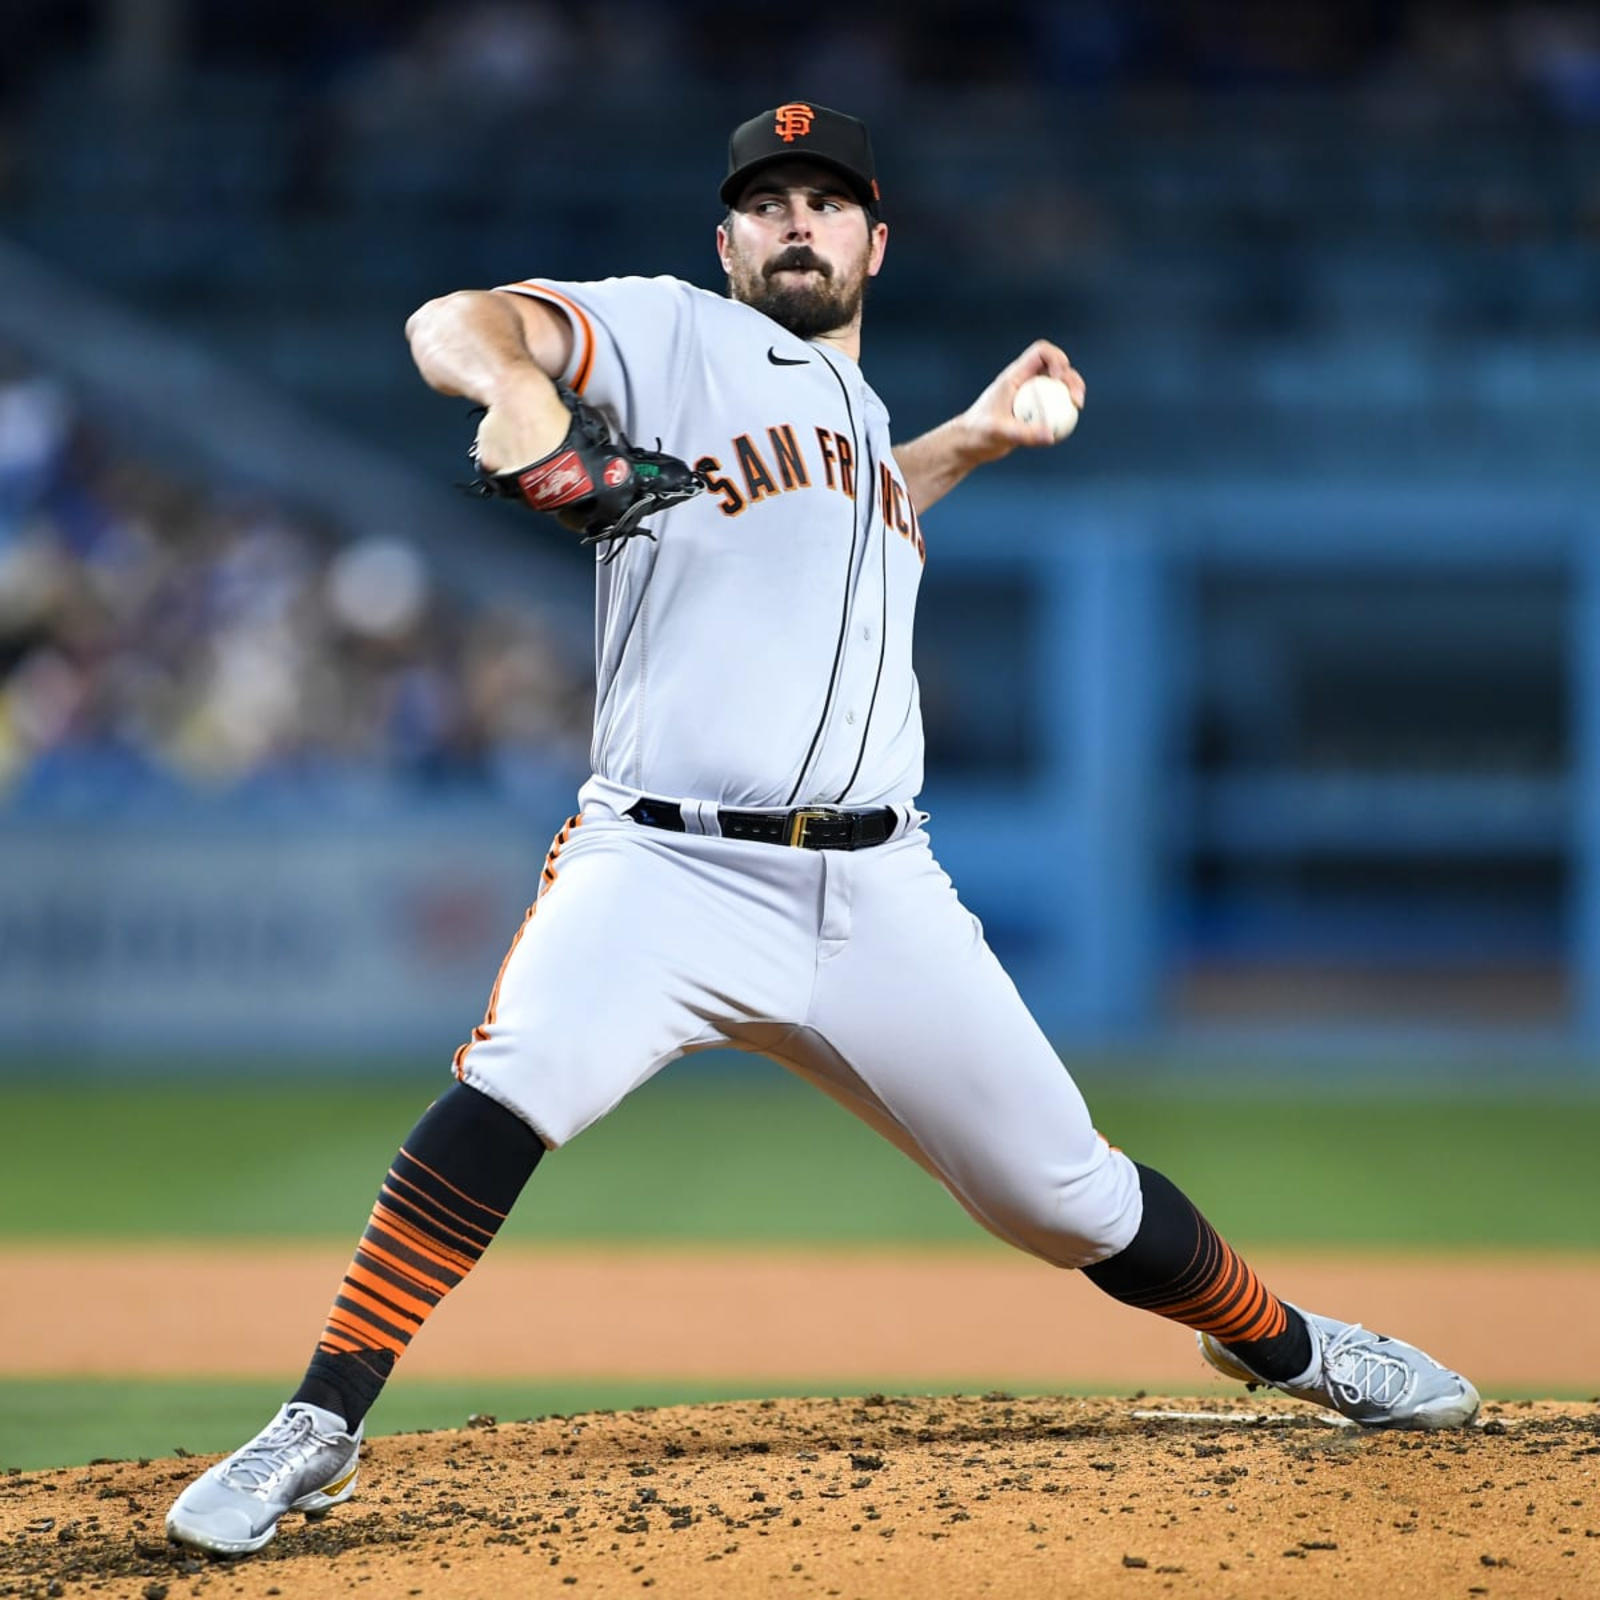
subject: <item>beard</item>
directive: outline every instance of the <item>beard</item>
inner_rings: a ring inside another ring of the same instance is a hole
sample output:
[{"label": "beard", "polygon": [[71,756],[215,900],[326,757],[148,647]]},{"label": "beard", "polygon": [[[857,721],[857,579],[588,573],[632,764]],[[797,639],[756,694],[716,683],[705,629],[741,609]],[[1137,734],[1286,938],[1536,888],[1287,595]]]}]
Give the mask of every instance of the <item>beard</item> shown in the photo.
[{"label": "beard", "polygon": [[[806,246],[791,246],[761,266],[753,266],[737,255],[731,257],[730,290],[732,297],[767,316],[796,337],[808,340],[848,325],[858,317],[866,294],[869,245],[860,258],[838,273]],[[814,270],[812,278],[800,282],[780,275],[793,268]]]}]

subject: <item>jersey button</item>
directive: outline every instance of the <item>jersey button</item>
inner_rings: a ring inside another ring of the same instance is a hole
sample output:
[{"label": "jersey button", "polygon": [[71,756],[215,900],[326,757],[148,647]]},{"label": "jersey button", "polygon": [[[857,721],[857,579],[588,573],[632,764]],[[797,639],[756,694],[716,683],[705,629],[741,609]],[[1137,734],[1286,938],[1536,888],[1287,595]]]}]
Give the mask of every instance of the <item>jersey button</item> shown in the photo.
[{"label": "jersey button", "polygon": [[848,725],[855,725],[857,718],[854,710],[848,710],[845,715],[845,720]]},{"label": "jersey button", "polygon": [[869,625],[864,625],[862,631],[862,636],[864,640],[870,642],[873,637],[873,628]]}]

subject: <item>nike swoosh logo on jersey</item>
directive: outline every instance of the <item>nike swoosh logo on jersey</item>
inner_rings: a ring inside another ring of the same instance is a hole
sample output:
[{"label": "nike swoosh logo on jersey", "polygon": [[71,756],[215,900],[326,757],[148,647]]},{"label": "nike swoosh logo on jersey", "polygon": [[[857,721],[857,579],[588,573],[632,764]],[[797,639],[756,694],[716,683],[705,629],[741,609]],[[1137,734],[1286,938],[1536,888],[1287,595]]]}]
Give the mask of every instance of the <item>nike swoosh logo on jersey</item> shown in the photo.
[{"label": "nike swoosh logo on jersey", "polygon": [[789,358],[778,355],[774,347],[769,347],[768,354],[768,359],[771,364],[789,366],[810,364],[807,358]]}]

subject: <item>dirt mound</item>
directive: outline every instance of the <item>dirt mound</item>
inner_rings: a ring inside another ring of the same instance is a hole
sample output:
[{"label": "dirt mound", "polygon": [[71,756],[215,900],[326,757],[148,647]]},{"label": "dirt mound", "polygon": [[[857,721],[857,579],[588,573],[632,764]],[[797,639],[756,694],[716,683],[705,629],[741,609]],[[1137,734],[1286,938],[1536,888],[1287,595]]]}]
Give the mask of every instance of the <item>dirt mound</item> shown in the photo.
[{"label": "dirt mound", "polygon": [[198,1560],[163,1543],[163,1511],[204,1460],[111,1463],[0,1478],[0,1595],[215,1596],[479,1596],[528,1592],[668,1596],[805,1594],[862,1600],[949,1595],[1343,1596],[1582,1597],[1600,1593],[1600,1404],[1489,1404],[1474,1429],[1444,1435],[1364,1433],[1282,1400],[1071,1400],[988,1395],[749,1402],[475,1424],[459,1432],[393,1436],[367,1446],[358,1498],[319,1523],[291,1516],[273,1546],[246,1562]]}]

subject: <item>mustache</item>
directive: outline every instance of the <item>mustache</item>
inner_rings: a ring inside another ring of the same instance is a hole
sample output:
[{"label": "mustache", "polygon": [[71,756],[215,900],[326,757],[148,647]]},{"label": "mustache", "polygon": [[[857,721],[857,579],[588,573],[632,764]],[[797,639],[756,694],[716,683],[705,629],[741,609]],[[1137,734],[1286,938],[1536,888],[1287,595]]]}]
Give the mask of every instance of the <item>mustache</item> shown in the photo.
[{"label": "mustache", "polygon": [[787,270],[816,270],[825,278],[831,278],[832,268],[807,247],[795,246],[782,252],[766,265],[762,272],[769,278],[779,272]]}]

